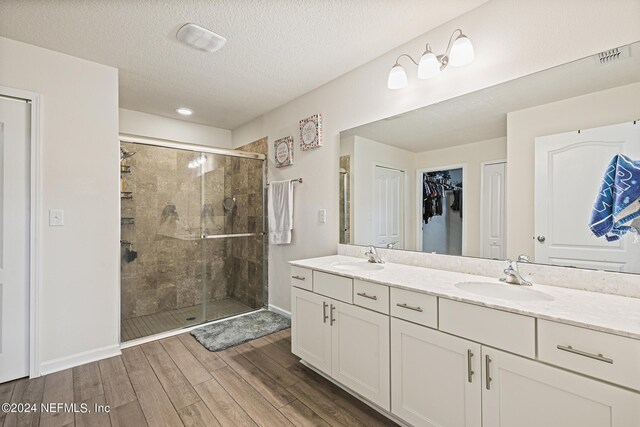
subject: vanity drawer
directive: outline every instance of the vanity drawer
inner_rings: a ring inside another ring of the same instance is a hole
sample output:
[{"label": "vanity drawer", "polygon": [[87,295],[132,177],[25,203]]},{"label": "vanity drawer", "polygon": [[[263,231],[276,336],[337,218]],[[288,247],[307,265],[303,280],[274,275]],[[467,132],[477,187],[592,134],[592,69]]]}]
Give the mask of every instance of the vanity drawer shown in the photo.
[{"label": "vanity drawer", "polygon": [[538,320],[538,354],[539,360],[594,377],[635,389],[640,391],[640,340],[633,339],[550,321]]},{"label": "vanity drawer", "polygon": [[361,280],[357,279],[354,279],[354,291],[353,300],[354,304],[379,312],[385,314],[389,314],[389,287],[387,286]]},{"label": "vanity drawer", "polygon": [[295,266],[291,266],[291,284],[292,286],[304,289],[311,291],[313,290],[313,281],[312,270],[305,268]]},{"label": "vanity drawer", "polygon": [[353,303],[353,279],[327,273],[317,271],[313,271],[313,292],[338,300],[349,303]]},{"label": "vanity drawer", "polygon": [[439,303],[439,329],[446,332],[491,346],[528,357],[535,358],[536,332],[535,318],[456,301],[440,298]]},{"label": "vanity drawer", "polygon": [[392,316],[406,320],[433,328],[437,328],[438,324],[438,308],[437,297],[429,295],[396,288],[390,288],[391,303],[390,310]]}]

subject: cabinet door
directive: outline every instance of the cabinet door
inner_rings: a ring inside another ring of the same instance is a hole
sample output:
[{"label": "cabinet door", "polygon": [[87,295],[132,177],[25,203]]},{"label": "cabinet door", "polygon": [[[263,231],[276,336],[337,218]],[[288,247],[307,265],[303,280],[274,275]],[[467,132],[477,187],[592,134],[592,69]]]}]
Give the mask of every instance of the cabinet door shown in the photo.
[{"label": "cabinet door", "polygon": [[330,299],[302,289],[292,288],[292,327],[291,332],[292,352],[326,374],[331,375],[331,328],[329,319]]},{"label": "cabinet door", "polygon": [[333,378],[384,409],[389,410],[390,406],[389,329],[389,317],[385,315],[352,305],[335,301],[331,301],[335,308],[332,314],[334,320],[332,328],[332,374]]},{"label": "cabinet door", "polygon": [[480,427],[481,423],[481,345],[399,319],[391,318],[391,343],[392,413],[415,426]]},{"label": "cabinet door", "polygon": [[483,425],[495,427],[565,427],[569,426],[592,427],[632,427],[640,425],[640,395],[626,390],[537,362],[496,350],[483,347]]}]

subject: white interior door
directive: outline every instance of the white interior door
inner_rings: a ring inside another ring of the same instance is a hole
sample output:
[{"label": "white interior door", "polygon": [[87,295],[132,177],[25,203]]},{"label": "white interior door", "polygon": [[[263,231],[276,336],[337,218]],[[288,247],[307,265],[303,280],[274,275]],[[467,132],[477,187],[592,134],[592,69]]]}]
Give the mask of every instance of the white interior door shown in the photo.
[{"label": "white interior door", "polygon": [[605,238],[596,238],[591,232],[588,225],[593,205],[600,188],[602,178],[612,157],[620,152],[634,159],[640,159],[640,124],[624,123],[614,125],[541,137],[535,139],[535,237],[535,262],[628,272],[640,272],[640,242],[634,244],[635,236],[627,235],[618,241],[607,242]]},{"label": "white interior door", "polygon": [[0,249],[0,383],[29,375],[28,350],[28,339],[29,323],[28,319],[29,289],[29,220],[30,186],[29,171],[30,103],[0,97],[0,234],[2,238]]},{"label": "white interior door", "polygon": [[482,257],[494,259],[505,259],[505,225],[506,211],[505,204],[506,182],[506,162],[483,164],[482,177],[481,201],[482,217],[481,229],[482,239]]},{"label": "white interior door", "polygon": [[373,225],[374,229],[374,246],[383,247],[390,243],[395,243],[395,249],[404,249],[404,172],[399,170],[384,167],[376,165],[374,169]]}]

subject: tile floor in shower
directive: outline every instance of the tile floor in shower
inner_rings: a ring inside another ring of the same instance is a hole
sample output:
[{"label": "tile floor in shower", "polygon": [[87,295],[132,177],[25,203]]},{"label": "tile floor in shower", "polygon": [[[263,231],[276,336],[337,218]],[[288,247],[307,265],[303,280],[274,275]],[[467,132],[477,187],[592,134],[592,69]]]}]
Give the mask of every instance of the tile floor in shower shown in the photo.
[{"label": "tile floor in shower", "polygon": [[[123,342],[155,334],[162,332],[169,331],[201,323],[202,309],[202,305],[196,305],[178,309],[132,318],[122,320],[121,327],[121,338]],[[221,300],[207,303],[206,310],[206,321],[210,321],[243,313],[256,310],[231,298]],[[193,317],[196,318],[193,320],[186,320]]]}]

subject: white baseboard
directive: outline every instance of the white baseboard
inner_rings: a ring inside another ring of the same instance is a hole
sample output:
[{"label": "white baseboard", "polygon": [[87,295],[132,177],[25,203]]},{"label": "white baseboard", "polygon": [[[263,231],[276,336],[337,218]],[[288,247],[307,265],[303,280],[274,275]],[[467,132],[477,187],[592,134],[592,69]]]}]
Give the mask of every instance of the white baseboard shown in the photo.
[{"label": "white baseboard", "polygon": [[268,307],[269,311],[273,311],[274,312],[282,315],[286,317],[291,318],[291,312],[285,310],[281,308],[271,304],[269,304]]},{"label": "white baseboard", "polygon": [[119,355],[121,354],[120,347],[117,343],[114,345],[108,346],[75,354],[70,356],[66,356],[61,358],[55,359],[41,363],[40,370],[41,375],[45,375],[81,365]]}]

